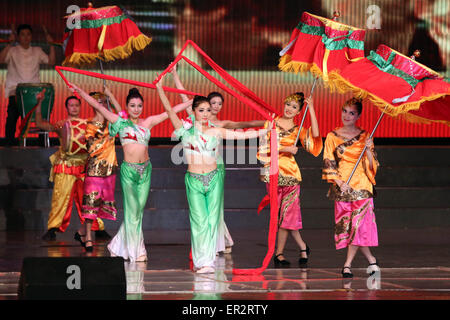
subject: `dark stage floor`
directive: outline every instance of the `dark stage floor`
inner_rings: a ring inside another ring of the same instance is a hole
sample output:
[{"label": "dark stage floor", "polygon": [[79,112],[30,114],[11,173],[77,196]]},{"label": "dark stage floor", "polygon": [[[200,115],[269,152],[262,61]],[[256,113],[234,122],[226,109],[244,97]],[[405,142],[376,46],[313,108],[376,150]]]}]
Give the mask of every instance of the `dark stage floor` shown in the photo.
[{"label": "dark stage floor", "polygon": [[[273,262],[261,276],[237,276],[232,274],[232,268],[254,268],[260,266],[267,249],[266,235],[264,231],[250,230],[231,231],[235,244],[231,254],[222,254],[217,257],[216,274],[196,275],[189,270],[189,230],[160,230],[144,231],[149,261],[145,263],[125,263],[128,300],[207,300],[211,299],[234,300],[410,300],[450,300],[450,228],[432,228],[427,229],[379,230],[380,247],[372,249],[381,266],[381,274],[379,278],[368,279],[366,272],[367,263],[362,254],[358,254],[353,264],[354,279],[349,282],[342,279],[340,273],[346,251],[334,249],[331,230],[303,230],[302,235],[312,249],[308,269],[299,269],[296,264],[298,253],[291,238],[285,251],[287,259],[294,263],[290,269],[274,269]],[[17,289],[23,257],[61,257],[108,256],[106,248],[107,241],[96,241],[94,252],[87,254],[73,239],[74,229],[59,235],[56,241],[41,241],[42,232],[32,231],[0,231],[0,300],[17,300]],[[114,236],[115,230],[108,230]]]}]

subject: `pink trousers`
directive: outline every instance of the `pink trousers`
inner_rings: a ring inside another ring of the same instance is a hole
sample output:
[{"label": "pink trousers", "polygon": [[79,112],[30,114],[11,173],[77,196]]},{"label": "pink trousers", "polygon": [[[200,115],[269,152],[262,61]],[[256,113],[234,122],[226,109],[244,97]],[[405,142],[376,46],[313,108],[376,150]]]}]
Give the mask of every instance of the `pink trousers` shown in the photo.
[{"label": "pink trousers", "polygon": [[112,175],[105,177],[96,177],[86,176],[84,183],[84,192],[82,206],[82,216],[86,219],[96,220],[97,217],[112,220],[116,220],[117,211],[116,207],[114,194],[115,190],[116,175]]}]

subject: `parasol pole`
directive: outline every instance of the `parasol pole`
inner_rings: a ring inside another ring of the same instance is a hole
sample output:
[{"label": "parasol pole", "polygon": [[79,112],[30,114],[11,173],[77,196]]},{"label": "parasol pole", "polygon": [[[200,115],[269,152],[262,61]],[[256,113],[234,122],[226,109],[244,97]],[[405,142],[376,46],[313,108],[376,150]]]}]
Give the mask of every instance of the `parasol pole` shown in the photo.
[{"label": "parasol pole", "polygon": [[[367,148],[367,146],[365,145],[362,152],[361,153],[346,183],[348,185],[354,174],[356,170],[356,169],[360,162]],[[385,111],[387,107],[388,106],[386,106],[379,118],[369,137],[371,140],[373,136],[382,119],[385,114],[384,110]]]},{"label": "parasol pole", "polygon": [[[100,67],[101,73],[103,75],[104,75],[103,64],[101,60],[102,59],[98,59]],[[108,110],[111,111],[111,108],[109,98],[110,97],[106,96],[107,106],[108,106]],[[103,86],[106,87],[106,79],[103,79]]]},{"label": "parasol pole", "polygon": [[[306,118],[307,112],[309,108],[309,106],[308,104],[305,108],[305,109],[301,123],[299,127],[298,133],[296,139],[294,143],[294,146],[296,146],[298,142],[300,133],[302,129],[304,122]],[[312,97],[315,87],[317,83],[318,78],[317,76],[314,80],[309,97]],[[335,11],[333,14],[333,20],[336,21],[340,17],[340,13],[339,11]]]},{"label": "parasol pole", "polygon": [[[308,103],[305,108],[305,109],[300,126],[298,132],[294,145],[295,146],[297,145],[299,138],[300,133],[302,129],[309,107]],[[310,97],[311,97],[314,91],[315,87],[317,83],[318,77],[316,77],[313,83],[312,88],[310,93]]]},{"label": "parasol pole", "polygon": [[[360,162],[367,148],[367,146],[364,146],[363,150],[359,157],[357,162],[354,167],[351,173],[351,174],[346,182],[347,186],[348,185],[354,174],[356,170],[356,169]],[[369,138],[372,139],[373,136],[375,132],[385,113],[387,106],[386,106],[379,118]],[[413,60],[420,56],[420,50],[415,50],[411,58]]]}]

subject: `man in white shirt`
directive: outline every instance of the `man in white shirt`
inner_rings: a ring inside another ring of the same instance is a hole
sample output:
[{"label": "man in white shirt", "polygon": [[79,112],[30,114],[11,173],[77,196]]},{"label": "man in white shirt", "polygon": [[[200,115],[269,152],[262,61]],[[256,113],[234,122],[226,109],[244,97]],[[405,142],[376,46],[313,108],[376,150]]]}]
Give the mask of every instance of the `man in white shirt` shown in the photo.
[{"label": "man in white shirt", "polygon": [[[13,30],[9,39],[11,41],[0,53],[0,63],[7,63],[7,72],[5,84],[5,96],[9,97],[8,110],[8,114],[5,129],[5,136],[7,141],[7,145],[13,145],[15,142],[15,134],[17,121],[20,115],[20,111],[16,101],[16,88],[18,83],[40,83],[40,64],[44,64],[55,65],[55,48],[50,44],[50,54],[48,55],[39,47],[35,47],[31,46],[32,34],[32,30],[31,26],[23,24],[17,28],[17,37],[18,45],[13,46],[13,43],[17,40]],[[48,43],[53,41],[52,37],[48,33],[46,37]]]}]

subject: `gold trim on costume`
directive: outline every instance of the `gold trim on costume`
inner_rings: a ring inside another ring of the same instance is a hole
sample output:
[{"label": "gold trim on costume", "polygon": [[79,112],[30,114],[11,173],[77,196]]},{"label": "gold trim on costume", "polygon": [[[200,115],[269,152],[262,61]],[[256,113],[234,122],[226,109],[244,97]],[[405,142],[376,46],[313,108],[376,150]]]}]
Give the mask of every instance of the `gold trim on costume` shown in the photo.
[{"label": "gold trim on costume", "polygon": [[331,185],[329,190],[327,196],[330,200],[348,202],[366,199],[371,198],[373,198],[373,194],[370,192],[366,190],[355,190],[351,189],[351,190],[344,193],[341,192],[340,188],[336,185],[332,184],[334,185]]},{"label": "gold trim on costume", "polygon": [[[297,190],[298,189],[294,190],[290,193],[284,198],[283,199],[280,206],[280,209],[283,207],[283,212],[280,211],[280,215],[278,225],[281,226],[285,216],[288,209],[292,204],[295,200]],[[288,202],[284,207],[284,209],[283,206],[286,202]]]},{"label": "gold trim on costume", "polygon": [[[302,182],[301,181],[293,177],[289,176],[285,176],[280,173],[279,172],[278,179],[278,186],[293,186],[298,185]],[[268,173],[265,174],[261,176],[261,181],[268,183],[270,182],[270,174]]]},{"label": "gold trim on costume", "polygon": [[100,192],[96,191],[91,192],[91,193],[83,195],[83,205],[91,207],[99,207],[102,203],[102,199],[100,198],[98,198],[99,193]]}]

